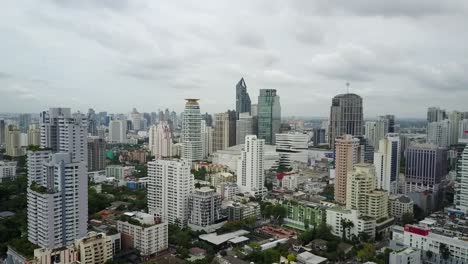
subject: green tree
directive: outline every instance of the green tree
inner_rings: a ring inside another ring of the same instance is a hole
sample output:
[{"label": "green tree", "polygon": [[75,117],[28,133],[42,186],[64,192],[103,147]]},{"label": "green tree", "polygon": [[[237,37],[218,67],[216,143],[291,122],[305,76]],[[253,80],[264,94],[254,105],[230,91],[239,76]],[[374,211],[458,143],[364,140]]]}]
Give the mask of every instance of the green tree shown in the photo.
[{"label": "green tree", "polygon": [[363,243],[363,245],[362,249],[358,250],[357,255],[358,259],[363,262],[365,262],[369,261],[373,259],[375,255],[375,248],[373,244],[367,243]]},{"label": "green tree", "polygon": [[439,250],[439,252],[441,256],[444,261],[444,262],[448,262],[447,261],[450,257],[450,251],[446,244],[440,243]]},{"label": "green tree", "polygon": [[288,262],[289,263],[296,261],[296,255],[292,254],[288,254],[287,256]]},{"label": "green tree", "polygon": [[433,256],[433,252],[429,250],[427,251],[426,252],[426,257],[430,260],[431,260]]},{"label": "green tree", "polygon": [[414,223],[414,217],[413,213],[409,212],[407,212],[402,215],[402,223],[403,225],[410,224]]},{"label": "green tree", "polygon": [[348,234],[350,234],[350,230],[354,225],[355,224],[351,221],[347,219],[342,218],[341,220],[342,234],[342,239],[345,240],[347,239],[346,231],[348,231]]}]

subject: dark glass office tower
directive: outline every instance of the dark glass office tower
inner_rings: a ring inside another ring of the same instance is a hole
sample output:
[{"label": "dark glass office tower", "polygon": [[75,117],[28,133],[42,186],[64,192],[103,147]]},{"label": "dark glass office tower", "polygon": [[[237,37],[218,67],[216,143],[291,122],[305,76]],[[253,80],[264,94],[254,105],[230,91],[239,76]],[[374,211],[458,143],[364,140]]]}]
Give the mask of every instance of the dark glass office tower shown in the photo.
[{"label": "dark glass office tower", "polygon": [[236,108],[237,120],[239,117],[239,113],[242,113],[247,112],[251,113],[251,102],[250,97],[247,91],[247,87],[245,82],[243,78],[237,83],[236,88]]}]

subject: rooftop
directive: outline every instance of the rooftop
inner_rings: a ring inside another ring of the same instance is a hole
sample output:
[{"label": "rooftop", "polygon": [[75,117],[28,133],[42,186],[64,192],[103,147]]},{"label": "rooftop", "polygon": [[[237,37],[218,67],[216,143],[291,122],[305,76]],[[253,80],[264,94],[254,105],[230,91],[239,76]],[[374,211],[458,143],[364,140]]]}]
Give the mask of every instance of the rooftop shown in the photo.
[{"label": "rooftop", "polygon": [[239,230],[237,231],[220,235],[215,234],[217,233],[204,234],[199,236],[200,239],[208,242],[215,245],[220,245],[227,242],[228,241],[233,239],[250,233],[249,231],[243,230]]},{"label": "rooftop", "polygon": [[302,263],[311,264],[316,264],[325,263],[327,260],[327,258],[322,257],[318,256],[306,251],[302,253],[297,256],[299,261],[300,260]]}]

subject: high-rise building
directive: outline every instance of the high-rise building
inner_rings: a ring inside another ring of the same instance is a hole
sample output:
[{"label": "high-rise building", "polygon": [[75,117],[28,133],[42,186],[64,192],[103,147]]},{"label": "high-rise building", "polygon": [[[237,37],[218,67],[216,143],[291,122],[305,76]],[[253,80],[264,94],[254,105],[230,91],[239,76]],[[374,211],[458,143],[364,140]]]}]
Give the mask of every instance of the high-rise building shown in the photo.
[{"label": "high-rise building", "polygon": [[406,182],[405,193],[416,191],[423,191],[432,189],[435,185],[439,184],[448,173],[447,149],[438,147],[438,146],[430,144],[413,144],[406,149],[406,169],[405,167]]},{"label": "high-rise building", "polygon": [[[462,119],[464,120],[460,120],[459,125],[458,141],[460,142],[463,138],[463,140],[467,140],[468,138],[468,119]],[[0,121],[1,123],[1,119]]]},{"label": "high-rise building", "polygon": [[206,126],[212,127],[213,125],[213,119],[212,115],[211,115],[207,113],[206,113],[202,116],[202,120],[204,120],[206,124]]},{"label": "high-rise building", "polygon": [[236,88],[236,108],[237,118],[238,118],[240,113],[242,113],[246,112],[251,113],[251,100],[249,95],[247,91],[247,87],[243,78],[241,78],[241,80],[237,83]]},{"label": "high-rise building", "polygon": [[5,154],[8,156],[15,157],[21,156],[25,154],[25,150],[24,149],[21,145],[21,134],[20,130],[16,124],[10,124],[6,127],[5,132],[5,140],[6,150]]},{"label": "high-rise building", "polygon": [[238,118],[235,110],[228,110],[227,114],[228,114],[229,135],[228,142],[229,143],[229,147],[236,145],[236,122]]},{"label": "high-rise building", "polygon": [[[433,122],[428,124],[427,134],[427,139],[428,143],[434,144],[440,147],[446,148],[453,144],[454,140],[452,140],[453,133],[452,128],[453,130],[452,121],[448,119],[447,119],[442,120],[437,122]],[[457,141],[458,139],[458,134],[457,136]]]},{"label": "high-rise building", "polygon": [[5,140],[6,126],[5,120],[1,119],[0,120],[0,145],[1,145],[5,144]]},{"label": "high-rise building", "polygon": [[376,179],[373,166],[368,164],[356,164],[351,172],[348,173],[347,185],[346,200],[346,207],[349,209],[353,209],[358,210],[362,212],[366,211],[367,205],[367,196],[365,195],[376,189]]},{"label": "high-rise building", "polygon": [[19,117],[19,128],[21,133],[26,133],[28,132],[29,124],[31,121],[31,115],[29,114],[20,114]]},{"label": "high-rise building", "polygon": [[213,153],[213,142],[214,144],[213,137],[214,131],[212,127],[206,125],[206,121],[205,120],[201,120],[201,133],[202,143],[203,153],[203,157],[206,158]]},{"label": "high-rise building", "polygon": [[278,133],[280,133],[281,119],[281,113],[280,98],[277,94],[277,91],[274,89],[261,89],[258,98],[258,139],[265,139],[265,144],[274,145],[276,141],[275,136]]},{"label": "high-rise building", "polygon": [[246,113],[239,113],[239,120],[237,120],[236,127],[236,144],[244,144],[245,142],[245,137],[248,135],[253,135],[253,119],[251,115],[249,113],[245,112]]},{"label": "high-rise building", "polygon": [[382,117],[387,120],[388,120],[388,133],[396,133],[397,131],[395,129],[395,116],[393,115],[386,115]]},{"label": "high-rise building", "polygon": [[94,136],[93,137],[89,137],[87,142],[88,148],[88,171],[100,171],[105,170],[106,166],[106,143],[104,139]]},{"label": "high-rise building", "polygon": [[396,194],[398,191],[398,183],[400,167],[400,157],[401,153],[400,148],[400,138],[398,134],[392,133],[394,134],[388,134],[385,138],[380,140],[379,145],[379,150],[374,153],[375,175],[377,178],[377,188],[382,189],[392,194]]},{"label": "high-rise building", "polygon": [[313,131],[313,135],[312,139],[313,143],[314,146],[318,146],[321,144],[327,143],[326,142],[326,129],[320,128],[314,128]]},{"label": "high-rise building", "polygon": [[454,145],[458,143],[460,127],[460,123],[463,119],[463,112],[453,111],[448,114],[448,120],[450,120],[450,126],[451,124],[449,139],[449,145]]},{"label": "high-rise building", "polygon": [[389,128],[390,120],[385,117],[387,116],[380,116],[376,122],[375,123],[374,131],[373,136],[371,142],[373,142],[373,146],[376,151],[379,149],[379,144],[381,139],[384,139],[389,132]]},{"label": "high-rise building", "polygon": [[388,192],[379,190],[375,190],[376,184],[376,179],[374,173],[374,167],[370,164],[356,164],[353,169],[353,171],[349,173],[347,181],[347,194],[346,205],[348,209],[354,209],[359,211],[361,215],[371,217],[377,220],[388,218]]},{"label": "high-rise building", "polygon": [[457,175],[456,178],[454,203],[456,208],[461,210],[466,214],[468,214],[468,146],[465,146],[464,150],[461,156],[458,161]]},{"label": "high-rise building", "polygon": [[31,185],[28,189],[28,238],[30,242],[46,248],[56,248],[71,245],[75,240],[86,236],[87,230],[88,208],[87,145],[87,125],[85,117],[80,112],[72,115],[69,108],[52,108],[45,112],[41,113],[41,148],[48,148],[52,150],[29,151],[28,156],[28,181]]},{"label": "high-rise building", "polygon": [[437,122],[441,121],[447,118],[447,115],[445,110],[438,107],[429,107],[427,113],[427,119],[428,123]]},{"label": "high-rise building", "polygon": [[172,156],[172,133],[169,124],[170,123],[166,121],[162,121],[155,125],[151,126],[149,132],[149,144],[148,146],[152,154],[157,159],[159,159]]},{"label": "high-rise building", "polygon": [[165,222],[173,224],[177,224],[183,227],[187,225],[189,216],[188,199],[189,195],[193,192],[194,186],[194,177],[191,173],[191,164],[184,160],[155,160],[148,163],[148,176],[150,180],[148,184],[148,210],[150,214],[160,218]]},{"label": "high-rise building", "polygon": [[97,136],[97,132],[98,124],[97,116],[94,110],[95,109],[90,108],[88,111],[87,117],[88,125],[88,134],[90,134],[92,136]]},{"label": "high-rise building", "polygon": [[133,130],[137,131],[146,129],[145,128],[145,121],[142,114],[138,112],[136,108],[133,108],[132,112],[130,113],[129,118],[131,122]]},{"label": "high-rise building", "polygon": [[229,136],[230,138],[229,131],[230,133],[229,124],[229,116],[227,112],[223,113],[218,113],[214,115],[215,123],[214,132],[214,136],[213,151],[222,150],[223,150],[229,147]]},{"label": "high-rise building", "polygon": [[259,195],[263,195],[266,191],[264,184],[265,179],[264,175],[265,149],[264,151],[265,140],[259,139],[254,135],[246,136],[244,148],[241,152],[241,156],[238,162],[237,177],[237,183],[239,187],[240,192],[254,194],[255,196]]},{"label": "high-rise building", "polygon": [[33,123],[29,125],[28,134],[27,132],[28,140],[28,145],[40,146],[40,132],[41,134],[40,125],[37,123]]},{"label": "high-rise building", "polygon": [[109,124],[109,133],[108,142],[113,143],[127,143],[127,124],[126,120],[111,120]]},{"label": "high-rise building", "polygon": [[201,137],[201,120],[200,109],[198,99],[186,99],[186,102],[183,116],[182,135],[182,142],[184,145],[183,154],[183,158],[190,161],[198,161],[203,159],[203,149]]},{"label": "high-rise building", "polygon": [[221,211],[221,197],[215,191],[215,190],[208,187],[203,187],[195,190],[189,197],[188,204],[189,202],[189,219],[188,223],[195,226],[200,227],[207,227],[211,225],[216,224],[222,218]]},{"label": "high-rise building", "polygon": [[363,122],[363,106],[362,99],[359,95],[346,93],[348,94],[342,94],[335,96],[332,100],[332,104],[330,112],[329,132],[328,140],[331,148],[335,150],[335,139],[340,136],[346,134],[354,136],[362,136],[364,123]]},{"label": "high-rise building", "polygon": [[291,132],[291,133],[276,134],[276,152],[278,152],[280,160],[279,161],[279,165],[290,169],[294,161],[307,164],[308,160],[308,151],[307,153],[309,139],[310,139],[309,135],[307,134],[297,132],[295,133]]},{"label": "high-rise building", "polygon": [[350,135],[344,135],[336,138],[335,159],[335,184],[334,188],[335,194],[335,201],[341,204],[346,204],[347,182],[348,173],[352,171],[354,164],[358,163],[360,158],[358,152],[360,141],[358,138],[354,138]]}]

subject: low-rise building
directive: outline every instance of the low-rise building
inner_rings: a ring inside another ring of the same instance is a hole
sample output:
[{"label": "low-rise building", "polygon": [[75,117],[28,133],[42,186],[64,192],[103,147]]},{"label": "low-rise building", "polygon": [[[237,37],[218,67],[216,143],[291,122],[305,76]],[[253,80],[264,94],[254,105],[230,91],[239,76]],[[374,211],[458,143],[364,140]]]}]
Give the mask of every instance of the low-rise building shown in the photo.
[{"label": "low-rise building", "polygon": [[103,233],[89,232],[86,237],[80,239],[75,242],[75,248],[79,251],[80,261],[81,264],[102,264],[113,257],[113,251],[112,238]]},{"label": "low-rise building", "polygon": [[414,264],[421,264],[421,254],[420,250],[413,248],[404,248],[404,249],[396,251],[391,252],[389,256],[389,264],[409,264],[407,263]]},{"label": "low-rise building", "polygon": [[240,221],[251,217],[255,217],[257,218],[261,216],[260,206],[258,203],[252,202],[246,203],[244,204],[236,202],[231,202],[227,205],[226,209],[228,218],[228,221]]},{"label": "low-rise building", "polygon": [[17,162],[0,161],[0,183],[5,179],[12,179],[16,177],[16,172]]},{"label": "low-rise building", "polygon": [[393,234],[392,236],[395,244],[401,245],[418,249],[424,252],[421,255],[425,258],[428,254],[425,252],[432,251],[431,263],[457,263],[468,263],[468,242],[463,236],[467,233],[461,234],[462,237],[455,235],[451,230],[445,230],[435,226],[431,228],[420,225],[407,225],[403,228],[392,228]]},{"label": "low-rise building", "polygon": [[168,247],[168,222],[163,223],[152,215],[140,212],[132,212],[130,213],[125,213],[123,219],[117,222],[117,230],[121,233],[122,239],[122,245],[123,249],[135,249],[139,250],[141,255],[146,257],[157,253],[167,249]]},{"label": "low-rise building", "polygon": [[136,167],[132,166],[112,165],[106,167],[106,177],[112,177],[116,179],[117,180],[124,180],[126,176],[127,177],[132,175]]},{"label": "low-rise building", "polygon": [[216,186],[216,192],[220,195],[222,200],[233,200],[235,195],[239,193],[239,189],[237,183],[223,183]]},{"label": "low-rise building", "polygon": [[360,214],[357,210],[349,209],[344,208],[340,206],[335,206],[326,210],[326,224],[330,226],[332,233],[336,236],[342,236],[343,232],[343,221],[348,221],[354,223],[345,230],[347,238],[351,238],[352,234],[358,236],[362,232],[366,233],[370,238],[374,238],[376,230],[376,219],[369,217],[360,215]]},{"label": "low-rise building", "polygon": [[307,229],[308,227],[317,226],[325,220],[325,209],[327,208],[319,204],[306,201],[289,201],[284,204],[287,210],[287,215],[284,219],[284,224],[287,226],[298,229],[303,230]]},{"label": "low-rise building", "polygon": [[233,174],[226,172],[217,172],[219,173],[215,173],[210,176],[211,185],[215,187],[216,187],[223,183],[235,183],[236,181],[236,179]]},{"label": "low-rise building", "polygon": [[409,213],[413,214],[414,203],[413,202],[410,197],[403,195],[393,195],[389,197],[389,215],[393,216],[394,218],[401,219],[402,217],[405,213]]}]

